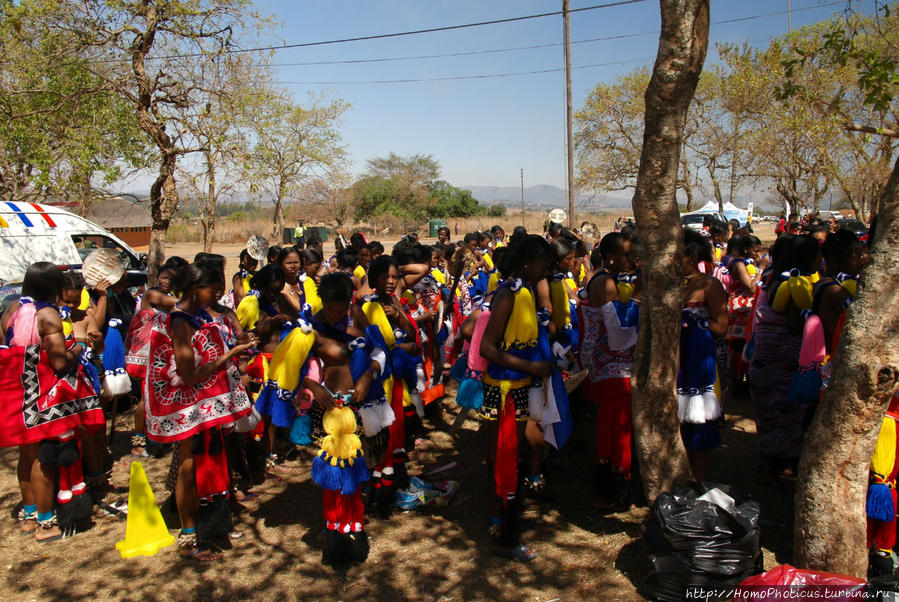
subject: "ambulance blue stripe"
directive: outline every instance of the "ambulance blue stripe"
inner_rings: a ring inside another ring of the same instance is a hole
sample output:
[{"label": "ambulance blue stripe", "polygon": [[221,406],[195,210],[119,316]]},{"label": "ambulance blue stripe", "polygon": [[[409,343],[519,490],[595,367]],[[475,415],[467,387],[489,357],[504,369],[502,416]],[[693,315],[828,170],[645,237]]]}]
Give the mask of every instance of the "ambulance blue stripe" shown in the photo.
[{"label": "ambulance blue stripe", "polygon": [[26,227],[33,227],[33,224],[27,216],[27,215],[20,210],[14,203],[10,202],[4,202],[14,212],[15,212],[22,222]]}]

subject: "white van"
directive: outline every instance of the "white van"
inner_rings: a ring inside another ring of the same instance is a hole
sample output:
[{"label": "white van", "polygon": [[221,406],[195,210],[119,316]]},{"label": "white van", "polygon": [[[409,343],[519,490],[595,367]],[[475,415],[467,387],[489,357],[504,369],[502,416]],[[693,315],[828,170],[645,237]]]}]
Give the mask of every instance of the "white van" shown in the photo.
[{"label": "white van", "polygon": [[88,253],[97,248],[113,248],[129,261],[128,286],[140,286],[146,282],[146,255],[138,253],[116,236],[86,219],[55,206],[24,202],[0,202],[0,284],[21,282],[29,265],[38,261],[45,261],[70,268],[78,268]]}]

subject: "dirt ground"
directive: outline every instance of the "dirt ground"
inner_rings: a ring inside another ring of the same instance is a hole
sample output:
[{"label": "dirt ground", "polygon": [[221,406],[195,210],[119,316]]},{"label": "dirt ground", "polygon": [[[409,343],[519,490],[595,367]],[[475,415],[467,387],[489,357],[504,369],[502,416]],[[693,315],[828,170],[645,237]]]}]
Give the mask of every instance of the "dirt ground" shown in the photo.
[{"label": "dirt ground", "polygon": [[[340,573],[321,565],[321,491],[309,477],[313,449],[303,449],[299,459],[285,463],[279,477],[254,488],[260,497],[246,501],[234,522],[247,536],[235,542],[221,563],[202,565],[179,559],[175,545],[164,549],[155,556],[122,560],[114,546],[125,535],[125,523],[96,509],[91,529],[61,541],[41,544],[19,534],[13,516],[20,499],[15,476],[16,450],[3,450],[0,456],[0,564],[5,568],[0,600],[75,600],[263,599],[401,599],[434,600],[503,599],[547,601],[561,599],[640,599],[646,595],[647,557],[640,535],[647,508],[603,515],[591,506],[591,467],[583,405],[574,404],[580,425],[575,437],[546,473],[556,501],[526,504],[524,540],[540,551],[540,558],[526,566],[493,558],[486,551],[487,484],[484,460],[486,442],[478,420],[469,417],[455,439],[448,433],[458,411],[450,396],[441,402],[442,410],[425,424],[430,429],[411,456],[410,473],[414,474],[455,461],[456,466],[426,480],[454,479],[462,483],[456,498],[449,507],[398,513],[388,520],[373,520],[365,526],[372,543],[368,562]],[[762,503],[762,538],[765,568],[791,560],[791,483],[769,484],[754,482],[755,458],[751,402],[740,400],[728,403],[723,447],[714,456],[709,480],[745,487]],[[128,497],[130,411],[117,416],[113,453],[117,457],[111,481],[118,489],[105,497],[108,504]],[[170,457],[143,461],[159,504],[168,497],[163,484]]]}]

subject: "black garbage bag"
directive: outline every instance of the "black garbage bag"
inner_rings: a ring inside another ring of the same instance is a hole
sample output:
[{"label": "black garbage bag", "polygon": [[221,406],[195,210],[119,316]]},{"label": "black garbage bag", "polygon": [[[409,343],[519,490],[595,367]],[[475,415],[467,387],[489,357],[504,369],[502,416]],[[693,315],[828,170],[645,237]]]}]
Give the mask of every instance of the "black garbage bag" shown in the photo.
[{"label": "black garbage bag", "polygon": [[[760,508],[758,503],[737,492],[731,486],[697,482],[658,496],[643,530],[651,567],[649,585],[652,596],[659,600],[683,600],[687,587],[725,588],[738,585],[742,580],[761,571],[760,530],[758,524]],[[734,499],[733,507],[726,509],[712,502],[696,499],[715,488]]]}]

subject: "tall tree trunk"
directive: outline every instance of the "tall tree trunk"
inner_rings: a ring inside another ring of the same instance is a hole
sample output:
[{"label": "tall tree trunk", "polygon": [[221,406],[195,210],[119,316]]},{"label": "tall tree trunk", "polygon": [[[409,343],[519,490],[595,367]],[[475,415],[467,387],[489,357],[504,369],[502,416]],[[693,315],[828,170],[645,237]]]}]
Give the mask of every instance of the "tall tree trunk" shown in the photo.
[{"label": "tall tree trunk", "polygon": [[686,155],[686,145],[682,144],[681,155],[682,179],[680,183],[684,191],[687,198],[686,207],[686,212],[690,212],[693,211],[694,205],[694,199],[692,187],[692,174],[690,170]]},{"label": "tall tree trunk", "polygon": [[177,154],[170,151],[163,151],[159,174],[151,187],[150,196],[152,224],[150,242],[147,261],[148,265],[148,281],[150,285],[155,284],[159,269],[165,258],[165,252],[164,247],[168,228],[179,201],[174,175],[176,166]]},{"label": "tall tree trunk", "polygon": [[712,159],[708,168],[709,174],[713,184],[713,193],[718,205],[719,212],[723,213],[724,209],[723,196],[719,180],[717,176],[717,171],[714,165],[717,159]]},{"label": "tall tree trunk", "polygon": [[78,190],[79,216],[86,217],[89,211],[92,202],[91,179],[91,173],[81,174],[78,178]]},{"label": "tall tree trunk", "polygon": [[201,221],[203,232],[203,240],[202,240],[204,252],[211,253],[214,240],[215,231],[217,195],[216,190],[216,169],[215,160],[207,150],[205,155],[207,170],[207,176],[208,186],[207,197]]},{"label": "tall tree trunk", "polygon": [[632,203],[639,233],[648,251],[642,267],[643,297],[632,387],[633,423],[640,469],[648,501],[653,501],[660,492],[671,489],[676,483],[689,479],[691,472],[680,434],[676,396],[678,357],[672,350],[678,349],[682,296],[682,231],[676,203],[676,188],[682,139],[687,112],[702,69],[708,44],[709,0],[660,0],[662,24],[657,57],[645,96],[645,126],[640,166]]},{"label": "tall tree trunk", "polygon": [[273,215],[272,234],[272,244],[277,244],[281,239],[281,234],[284,225],[283,208],[284,201],[283,184],[279,184],[276,198],[274,202],[275,206]]},{"label": "tall tree trunk", "polygon": [[865,502],[870,464],[884,413],[899,381],[899,277],[899,262],[895,262],[895,250],[899,245],[899,163],[898,159],[881,197],[881,208],[868,264],[864,268],[856,300],[850,307],[835,357],[830,384],[823,394],[805,441],[799,467],[799,479],[795,496],[794,565],[866,578],[867,564]]}]

